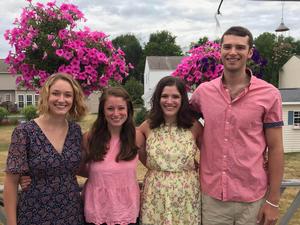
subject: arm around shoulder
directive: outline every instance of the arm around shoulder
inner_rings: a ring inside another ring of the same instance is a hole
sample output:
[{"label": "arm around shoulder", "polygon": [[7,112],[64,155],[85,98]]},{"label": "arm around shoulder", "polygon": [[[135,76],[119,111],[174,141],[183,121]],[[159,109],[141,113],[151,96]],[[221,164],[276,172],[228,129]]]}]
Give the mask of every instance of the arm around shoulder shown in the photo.
[{"label": "arm around shoulder", "polygon": [[147,155],[145,149],[147,136],[150,129],[148,121],[144,121],[136,130],[136,145],[137,145],[139,149],[138,152],[139,156],[139,160],[141,161],[144,166],[146,166],[146,161]]},{"label": "arm around shoulder", "polygon": [[194,137],[198,148],[200,149],[202,139],[203,131],[203,127],[201,123],[197,120],[195,120],[191,129],[191,131]]},{"label": "arm around shoulder", "polygon": [[88,150],[89,146],[88,141],[89,136],[89,132],[87,132],[83,134],[82,144],[81,149],[81,158],[82,158],[79,169],[77,173],[77,175],[84,177],[88,177],[88,170],[86,161],[88,154]]}]

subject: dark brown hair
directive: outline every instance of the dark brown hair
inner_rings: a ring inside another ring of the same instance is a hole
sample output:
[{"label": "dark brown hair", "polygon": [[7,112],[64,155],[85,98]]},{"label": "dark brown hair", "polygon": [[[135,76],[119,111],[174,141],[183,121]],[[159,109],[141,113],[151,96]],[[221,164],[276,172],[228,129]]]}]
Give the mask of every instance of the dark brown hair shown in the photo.
[{"label": "dark brown hair", "polygon": [[249,48],[251,49],[253,46],[253,36],[251,32],[248,29],[241,26],[232,26],[226,31],[224,33],[221,38],[221,44],[222,44],[224,40],[224,36],[227,35],[232,35],[237,36],[244,37],[248,36],[248,40]]},{"label": "dark brown hair", "polygon": [[104,107],[105,103],[109,96],[120,97],[126,101],[127,105],[127,112],[128,116],[121,129],[120,136],[121,148],[119,153],[116,158],[117,163],[120,160],[128,161],[133,159],[137,154],[137,147],[135,143],[135,139],[136,135],[135,132],[135,128],[133,120],[133,106],[129,95],[126,90],[121,87],[110,87],[104,90],[100,98],[97,118],[92,127],[89,136],[88,145],[89,143],[89,153],[87,159],[89,162],[90,160],[99,161],[103,160],[108,150],[108,145],[111,138],[110,132],[108,128],[104,113]]},{"label": "dark brown hair", "polygon": [[181,96],[181,105],[179,110],[177,114],[177,120],[176,122],[178,127],[183,128],[188,128],[192,127],[193,123],[193,119],[188,99],[186,88],[184,81],[176,77],[170,76],[166,76],[159,81],[152,96],[151,101],[151,107],[149,115],[150,124],[150,128],[153,129],[158,127],[165,122],[164,118],[164,114],[161,108],[160,103],[161,95],[163,91],[163,89],[167,86],[175,86],[179,92]]}]

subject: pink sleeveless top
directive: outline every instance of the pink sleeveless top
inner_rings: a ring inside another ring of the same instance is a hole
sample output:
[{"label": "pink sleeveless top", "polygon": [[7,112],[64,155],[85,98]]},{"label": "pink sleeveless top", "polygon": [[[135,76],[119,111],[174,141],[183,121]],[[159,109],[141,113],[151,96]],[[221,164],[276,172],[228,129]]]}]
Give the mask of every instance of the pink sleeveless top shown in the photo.
[{"label": "pink sleeveless top", "polygon": [[136,223],[136,220],[139,214],[140,200],[140,192],[136,176],[136,172],[138,156],[130,161],[122,161],[116,162],[115,160],[120,148],[120,142],[119,138],[112,138],[110,142],[110,147],[105,157],[104,161],[90,162],[88,166],[89,170],[89,177],[84,188],[84,211],[86,222],[97,224],[107,223],[107,225],[116,225],[114,224],[126,225],[130,223]]}]

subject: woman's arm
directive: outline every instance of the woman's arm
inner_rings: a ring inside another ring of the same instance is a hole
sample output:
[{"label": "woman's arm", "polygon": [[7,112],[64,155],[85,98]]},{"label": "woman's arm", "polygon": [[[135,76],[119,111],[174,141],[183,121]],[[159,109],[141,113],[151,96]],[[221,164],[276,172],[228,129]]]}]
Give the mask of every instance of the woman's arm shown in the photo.
[{"label": "woman's arm", "polygon": [[203,128],[202,124],[198,121],[196,119],[196,122],[195,120],[191,129],[191,131],[194,137],[198,148],[200,149],[202,138],[203,132]]},{"label": "woman's arm", "polygon": [[88,166],[86,162],[88,151],[88,139],[89,133],[87,132],[83,134],[83,137],[81,149],[82,158],[79,169],[77,173],[77,175],[88,178]]},{"label": "woman's arm", "polygon": [[148,121],[144,121],[136,130],[136,145],[137,145],[139,149],[138,153],[139,155],[139,159],[142,163],[145,167],[146,165],[147,156],[145,146],[146,148],[146,140],[150,131],[150,129]]},{"label": "woman's arm", "polygon": [[17,225],[17,218],[16,214],[17,202],[17,195],[19,179],[19,174],[14,174],[7,172],[5,177],[4,186],[4,191],[3,195],[4,199],[4,206],[6,214],[7,220],[7,224],[10,225]]}]

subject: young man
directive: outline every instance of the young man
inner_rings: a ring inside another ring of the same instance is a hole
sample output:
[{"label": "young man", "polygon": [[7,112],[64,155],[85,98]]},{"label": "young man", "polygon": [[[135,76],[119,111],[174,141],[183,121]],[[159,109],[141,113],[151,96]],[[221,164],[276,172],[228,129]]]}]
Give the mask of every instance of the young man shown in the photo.
[{"label": "young man", "polygon": [[[253,55],[253,36],[245,27],[231,27],[223,35],[221,39],[221,57],[224,68],[224,72],[222,76],[212,81],[201,84],[194,93],[191,99],[191,104],[195,110],[202,113],[205,120],[203,140],[201,148],[201,185],[203,196],[203,225],[253,225],[258,223],[264,225],[275,224],[279,215],[280,186],[283,174],[282,109],[281,97],[279,91],[270,84],[253,76],[251,71],[245,67],[248,60]],[[266,150],[268,155],[268,168],[264,169],[264,157]]]}]

